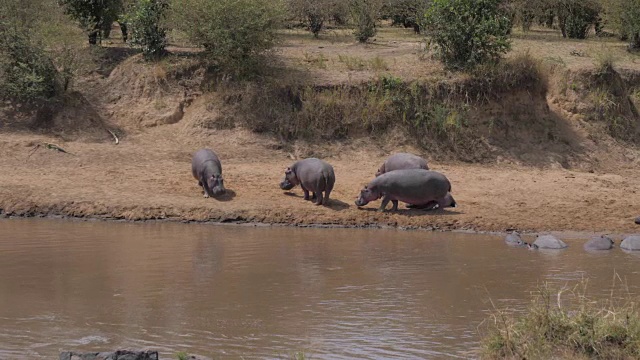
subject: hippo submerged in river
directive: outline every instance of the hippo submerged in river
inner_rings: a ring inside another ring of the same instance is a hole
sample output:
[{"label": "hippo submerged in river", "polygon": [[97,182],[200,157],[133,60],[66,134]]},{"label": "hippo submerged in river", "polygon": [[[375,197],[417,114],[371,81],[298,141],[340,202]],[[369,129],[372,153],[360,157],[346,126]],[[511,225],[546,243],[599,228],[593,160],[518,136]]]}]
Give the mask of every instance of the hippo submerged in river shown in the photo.
[{"label": "hippo submerged in river", "polygon": [[393,204],[392,211],[398,211],[398,201],[400,201],[427,209],[451,207],[456,207],[456,202],[450,193],[451,189],[451,185],[448,179],[442,174],[434,171],[419,169],[409,169],[405,170],[394,170],[378,176],[362,189],[359,196],[355,202],[356,206],[364,206],[370,202],[378,199],[383,198],[379,211],[384,211],[390,200]]},{"label": "hippo submerged in river", "polygon": [[587,242],[583,246],[586,251],[603,250],[609,250],[613,248],[614,242],[611,238],[602,235],[600,236],[594,236]]},{"label": "hippo submerged in river", "polygon": [[375,175],[377,177],[385,173],[396,170],[413,169],[420,169],[429,170],[429,168],[426,160],[416,155],[408,153],[397,153],[387,158],[377,171]]},{"label": "hippo submerged in river", "polygon": [[194,154],[192,160],[192,174],[194,178],[198,180],[198,185],[203,188],[205,198],[218,196],[225,193],[224,182],[222,175],[222,169],[220,161],[217,155],[211,149],[201,149]]},{"label": "hippo submerged in river", "polygon": [[333,167],[328,163],[322,160],[315,158],[308,158],[296,162],[285,170],[285,176],[283,180],[280,184],[280,188],[284,190],[289,190],[298,185],[300,185],[304,193],[304,199],[309,201],[309,192],[313,192],[313,196],[316,205],[328,204],[330,194],[335,184],[335,176]]},{"label": "hippo submerged in river", "polygon": [[563,249],[569,246],[561,240],[552,235],[539,235],[536,239],[532,245],[536,249]]}]

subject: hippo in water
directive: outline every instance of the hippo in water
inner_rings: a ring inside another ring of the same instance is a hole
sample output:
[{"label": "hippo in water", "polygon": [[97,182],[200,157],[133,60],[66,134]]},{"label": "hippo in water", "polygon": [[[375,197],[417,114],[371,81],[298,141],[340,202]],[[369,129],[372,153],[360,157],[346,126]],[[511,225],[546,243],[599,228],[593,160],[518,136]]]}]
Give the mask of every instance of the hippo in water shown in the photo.
[{"label": "hippo in water", "polygon": [[192,160],[192,174],[194,178],[198,180],[198,185],[203,188],[205,198],[217,196],[224,194],[226,192],[222,175],[222,167],[219,159],[215,152],[209,149],[201,149],[194,154]]},{"label": "hippo in water", "polygon": [[377,177],[383,174],[394,170],[411,169],[420,169],[429,170],[429,168],[426,160],[416,155],[408,153],[397,153],[387,158],[377,171],[375,175]]},{"label": "hippo in water", "polygon": [[527,246],[526,245],[527,243],[523,241],[519,233],[515,232],[514,232],[507,234],[505,238],[505,243],[510,246],[519,247]]},{"label": "hippo in water", "polygon": [[[316,199],[315,204],[317,205],[328,204],[330,194],[334,186],[335,180],[335,176],[333,167],[325,161],[315,158],[308,158],[296,162],[285,170],[285,176],[283,180],[280,184],[280,188],[284,190],[289,190],[299,184],[304,192],[304,199],[309,201],[309,192],[313,192],[313,199]],[[322,193],[324,191],[324,198]]]},{"label": "hippo in water", "polygon": [[419,169],[408,169],[404,170],[396,170],[385,173],[374,179],[362,189],[359,196],[355,202],[356,206],[364,206],[370,202],[383,197],[379,211],[384,211],[390,200],[393,204],[392,211],[397,211],[398,201],[400,201],[420,207],[427,207],[431,209],[438,207],[442,208],[449,207],[456,207],[456,202],[450,193],[451,189],[451,185],[448,179],[442,174],[434,171]]},{"label": "hippo in water", "polygon": [[551,235],[542,235],[537,237],[533,244],[536,248],[541,249],[563,249],[569,246],[561,240]]},{"label": "hippo in water", "polygon": [[625,250],[636,251],[640,250],[640,235],[632,235],[627,237],[621,242],[620,247],[620,248]]},{"label": "hippo in water", "polygon": [[602,236],[596,236],[592,237],[589,241],[584,244],[584,249],[588,251],[597,250],[609,250],[613,248],[614,242],[610,237],[600,235]]}]

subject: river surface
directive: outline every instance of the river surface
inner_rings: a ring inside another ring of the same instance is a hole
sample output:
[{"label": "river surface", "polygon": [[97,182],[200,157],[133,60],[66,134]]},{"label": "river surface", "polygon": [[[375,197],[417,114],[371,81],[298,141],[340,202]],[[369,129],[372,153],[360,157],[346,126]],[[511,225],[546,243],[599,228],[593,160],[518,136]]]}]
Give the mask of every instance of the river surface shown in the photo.
[{"label": "river surface", "polygon": [[571,286],[588,277],[588,288],[592,296],[606,298],[614,284],[625,283],[632,295],[640,294],[640,257],[616,249],[603,254],[585,253],[579,240],[567,240],[571,248],[557,253],[508,248],[498,235],[385,230],[283,228],[159,223],[144,224],[40,220],[0,220],[0,359],[57,359],[60,351],[101,351],[130,348],[159,350],[163,359],[173,359],[179,351],[223,359],[289,359],[294,352],[303,352],[310,359],[414,359],[475,358],[482,330],[481,324],[489,315],[493,305],[522,311],[530,301],[529,295],[541,282]]}]

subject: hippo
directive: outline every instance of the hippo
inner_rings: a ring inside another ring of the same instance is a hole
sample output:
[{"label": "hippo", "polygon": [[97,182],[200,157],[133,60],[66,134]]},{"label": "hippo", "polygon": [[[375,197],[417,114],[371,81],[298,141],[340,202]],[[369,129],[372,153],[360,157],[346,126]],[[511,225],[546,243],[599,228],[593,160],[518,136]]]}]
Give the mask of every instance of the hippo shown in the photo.
[{"label": "hippo", "polygon": [[613,248],[614,242],[610,237],[600,235],[602,236],[596,236],[592,237],[589,241],[584,244],[584,249],[588,251],[597,250],[609,250]]},{"label": "hippo", "polygon": [[510,246],[518,247],[522,247],[526,245],[527,243],[523,241],[519,233],[515,232],[513,232],[506,235],[505,239],[505,243]]},{"label": "hippo", "polygon": [[[304,199],[309,201],[309,192],[313,192],[313,199],[317,200],[313,204],[319,205],[328,204],[330,194],[335,184],[335,176],[333,167],[328,163],[322,160],[315,158],[308,158],[296,162],[285,170],[285,176],[280,185],[281,190],[289,190],[299,184],[304,192]],[[322,193],[324,191],[324,198]]]},{"label": "hippo", "polygon": [[569,246],[561,240],[551,235],[543,235],[541,236],[537,236],[536,240],[534,241],[533,245],[540,249],[563,249]]},{"label": "hippo", "polygon": [[429,168],[426,160],[416,155],[408,153],[397,153],[387,158],[377,171],[375,175],[377,177],[387,172],[395,170],[410,169],[420,169],[429,170]]},{"label": "hippo", "polygon": [[431,209],[436,208],[456,207],[457,205],[453,197],[450,193],[451,189],[451,184],[445,175],[435,171],[420,169],[406,169],[387,172],[375,178],[361,190],[360,195],[354,203],[359,207],[364,206],[370,202],[378,199],[383,198],[379,211],[384,211],[390,200],[393,204],[393,211],[398,211],[398,201],[402,201],[406,203]]},{"label": "hippo", "polygon": [[640,225],[640,216],[635,219],[635,224],[636,224]]},{"label": "hippo", "polygon": [[632,235],[627,237],[621,242],[620,247],[622,249],[627,250],[636,251],[640,250],[640,235]]},{"label": "hippo", "polygon": [[218,196],[225,193],[224,182],[222,175],[222,167],[219,159],[215,152],[209,149],[200,149],[193,155],[192,162],[192,174],[194,178],[198,180],[198,185],[203,188],[205,198]]}]

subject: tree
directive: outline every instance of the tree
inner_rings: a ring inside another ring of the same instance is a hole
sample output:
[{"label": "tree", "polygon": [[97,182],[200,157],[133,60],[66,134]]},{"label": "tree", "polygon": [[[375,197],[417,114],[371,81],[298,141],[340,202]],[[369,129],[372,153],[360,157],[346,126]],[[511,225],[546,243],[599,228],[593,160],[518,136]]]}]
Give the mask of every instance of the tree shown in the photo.
[{"label": "tree", "polygon": [[318,37],[321,30],[322,30],[324,22],[327,21],[330,16],[334,0],[289,0],[289,8],[293,14],[297,17],[304,20],[308,27],[309,31],[313,33],[314,37]]},{"label": "tree", "polygon": [[165,54],[166,40],[166,30],[163,23],[164,23],[166,12],[169,7],[167,0],[139,0],[134,4],[126,18],[127,22],[132,29],[131,36],[132,34],[131,43],[142,47],[144,57],[148,60],[158,59]]},{"label": "tree", "polygon": [[110,27],[113,22],[117,20],[122,11],[122,4],[121,0],[58,0],[60,4],[68,15],[78,22],[81,28],[88,33],[88,42],[93,45],[97,44],[99,35],[105,28]]},{"label": "tree", "polygon": [[501,55],[510,49],[510,43],[508,35],[511,27],[511,22],[507,13],[502,7],[502,0],[434,0],[425,17],[425,24],[429,31],[430,43],[434,44],[438,55],[446,67],[457,69],[472,68],[480,64],[497,61]]},{"label": "tree", "polygon": [[556,10],[563,37],[582,39],[587,37],[592,25],[597,25],[600,19],[599,14],[602,9],[600,3],[596,0],[556,0]]}]

